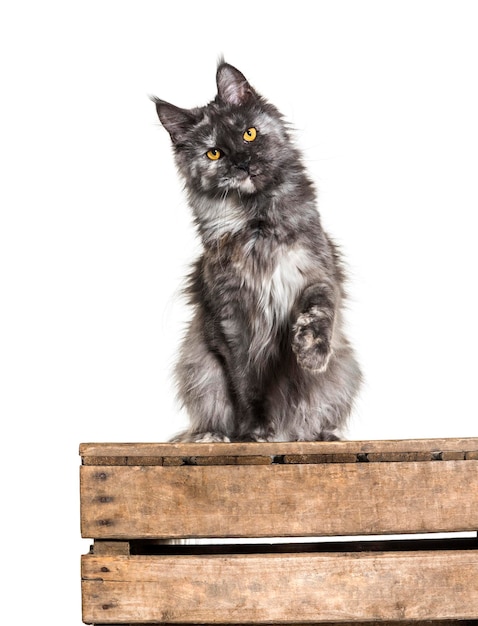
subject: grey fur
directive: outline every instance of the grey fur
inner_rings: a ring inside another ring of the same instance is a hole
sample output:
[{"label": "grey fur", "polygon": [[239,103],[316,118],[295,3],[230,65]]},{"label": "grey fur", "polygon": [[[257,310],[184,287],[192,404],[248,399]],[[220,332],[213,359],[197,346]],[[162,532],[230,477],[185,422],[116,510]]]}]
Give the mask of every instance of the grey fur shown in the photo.
[{"label": "grey fur", "polygon": [[[240,71],[222,61],[217,70],[218,93],[214,101],[203,107],[186,111],[154,97],[159,118],[171,137],[177,166],[184,180],[188,198],[203,245],[203,253],[195,264],[186,289],[194,314],[181,347],[175,372],[179,399],[188,410],[191,426],[174,440],[179,441],[333,440],[341,437],[362,379],[352,348],[343,333],[341,309],[344,297],[344,274],[337,249],[322,228],[316,206],[316,194],[281,114],[252,88]],[[220,151],[221,156],[214,161],[206,155],[209,150]],[[254,129],[258,137],[250,141]]]}]

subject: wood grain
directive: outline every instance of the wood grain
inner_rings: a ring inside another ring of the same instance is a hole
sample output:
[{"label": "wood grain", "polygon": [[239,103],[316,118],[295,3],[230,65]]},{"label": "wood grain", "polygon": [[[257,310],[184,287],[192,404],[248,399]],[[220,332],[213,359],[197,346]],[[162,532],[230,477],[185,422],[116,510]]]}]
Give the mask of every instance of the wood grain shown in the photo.
[{"label": "wood grain", "polygon": [[478,529],[478,460],[431,462],[370,463],[210,466],[82,466],[81,471],[81,520],[82,536],[100,539],[170,538],[193,537],[270,537],[352,535],[469,531]]},{"label": "wood grain", "polygon": [[443,453],[450,455],[461,454],[470,459],[478,459],[478,438],[452,438],[446,439],[381,440],[326,442],[245,443],[180,444],[160,443],[85,443],[80,445],[80,454],[84,465],[175,465],[190,464],[190,459],[195,458],[195,464],[229,464],[248,463],[252,464],[280,462],[355,462],[361,459],[371,462],[388,461],[402,461],[443,459]]},{"label": "wood grain", "polygon": [[[477,620],[432,620],[428,619],[415,621],[405,620],[396,621],[382,620],[380,622],[372,621],[367,621],[353,622],[353,626],[478,626]],[[108,623],[108,626],[155,626],[151,622],[147,624],[145,623],[131,622],[127,623],[123,622],[119,623]],[[345,622],[334,622],[334,626],[350,626],[351,622],[347,621]],[[323,626],[324,622],[307,623],[307,626]],[[289,623],[287,626],[304,626],[296,621]],[[214,626],[229,626],[230,625],[214,623]],[[186,624],[181,624],[177,623],[173,626],[186,626]],[[203,624],[200,626],[213,626],[212,624]],[[271,623],[267,626],[280,626],[272,623]],[[162,623],[161,626],[168,626],[168,624]],[[95,626],[103,626],[98,624]]]},{"label": "wood grain", "polygon": [[422,552],[297,554],[162,557],[154,556],[84,556],[82,560],[83,620],[88,623],[105,624],[119,622],[148,623],[270,624],[389,620],[478,619],[478,554],[475,550]]},{"label": "wood grain", "polygon": [[[420,620],[416,621],[404,620],[396,621],[382,620],[379,622],[373,621],[367,621],[353,622],[353,626],[478,626],[477,620]],[[147,624],[143,623],[133,622],[126,623],[124,622],[118,623],[109,623],[108,626],[155,626],[151,622]],[[347,621],[345,622],[334,622],[334,626],[350,626],[351,622]],[[307,625],[308,626],[323,626],[324,622],[314,622]],[[303,626],[303,623],[299,625],[295,620],[294,624],[289,622],[287,626]],[[214,626],[229,626],[230,625],[214,623]],[[186,626],[186,624],[181,624],[177,623],[173,626]],[[212,624],[203,624],[200,626],[213,626]],[[280,626],[272,623],[271,623],[267,626]],[[168,626],[168,624],[162,623],[161,626]],[[99,624],[95,626],[103,626]]]}]

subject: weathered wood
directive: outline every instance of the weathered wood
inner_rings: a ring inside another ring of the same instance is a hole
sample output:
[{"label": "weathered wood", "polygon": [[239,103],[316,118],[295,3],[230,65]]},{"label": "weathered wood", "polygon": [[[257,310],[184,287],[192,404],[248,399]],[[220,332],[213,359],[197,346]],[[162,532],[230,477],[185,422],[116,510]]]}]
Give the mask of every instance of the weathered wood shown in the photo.
[{"label": "weathered wood", "polygon": [[[424,620],[414,621],[406,620],[394,621],[382,620],[379,622],[375,621],[345,622],[335,622],[333,626],[349,626],[353,623],[353,626],[478,626],[478,620]],[[110,622],[107,626],[156,626],[160,623],[140,624],[136,622],[130,622],[126,624],[124,622],[112,624]],[[323,623],[316,622],[307,624],[307,626],[323,626]],[[294,623],[290,623],[286,626],[303,626],[296,621]],[[229,626],[230,625],[214,623],[214,626]],[[180,624],[178,623],[173,626],[186,626],[186,624]],[[161,626],[172,626],[169,624],[161,623]],[[203,624],[200,626],[213,626],[212,624]],[[269,626],[279,626],[277,623],[275,624],[269,624]],[[94,626],[104,626],[98,623]],[[187,626],[192,626],[189,623]]]},{"label": "weathered wood", "polygon": [[289,463],[359,462],[364,460],[369,462],[412,461],[425,461],[457,458],[478,459],[478,438],[427,439],[380,441],[302,442],[268,443],[223,443],[201,444],[121,443],[92,443],[80,445],[80,453],[84,465],[174,465],[191,464],[190,459],[195,458],[195,464],[235,464],[242,463],[259,464],[259,457],[262,463]]},{"label": "weathered wood", "polygon": [[[351,623],[354,626],[478,626],[478,620],[430,620],[408,621],[410,620],[390,621],[387,620],[378,622],[374,621],[360,622],[335,622],[333,626],[350,626]],[[156,626],[151,623],[147,624],[131,623],[126,624],[122,623],[108,624],[108,626]],[[296,622],[290,623],[286,626],[302,626]],[[318,622],[308,624],[308,626],[319,626]],[[214,626],[229,626],[225,624],[214,624]],[[186,626],[186,624],[176,624],[173,626]],[[169,626],[171,625],[162,623],[161,626]],[[213,625],[203,624],[200,626],[211,626]],[[276,624],[269,624],[269,626],[276,626]],[[104,626],[101,624],[96,624],[96,626]]]},{"label": "weathered wood", "polygon": [[459,619],[462,626],[478,620],[477,539],[365,542],[255,545],[175,546],[162,544],[162,538],[203,537],[275,537],[385,534],[474,530],[478,529],[478,438],[388,441],[219,444],[82,444],[81,493],[82,535],[95,538],[93,553],[83,557],[83,599],[84,621],[99,624],[215,624],[318,624],[326,622],[370,626],[378,620],[382,625],[449,626]]},{"label": "weathered wood", "polygon": [[[195,456],[181,456],[183,457],[167,456],[163,457],[163,466],[170,466],[197,465],[203,466],[216,465],[270,465],[275,461],[273,456],[250,455],[222,456]],[[130,464],[133,465],[133,459],[130,459]]]},{"label": "weathered wood", "polygon": [[478,552],[469,550],[424,552],[292,554],[164,557],[158,556],[84,556],[82,560],[83,618],[85,622],[101,624],[119,622],[257,624],[268,624],[375,621],[380,620],[478,619]]},{"label": "weathered wood", "polygon": [[92,548],[92,553],[97,556],[102,555],[114,556],[121,555],[130,555],[130,543],[127,541],[98,541],[96,540]]},{"label": "weathered wood", "polygon": [[478,529],[478,460],[465,461],[275,465],[201,466],[170,467],[158,466],[82,466],[81,471],[81,518],[82,536],[103,539],[207,537],[274,537],[386,534],[434,532],[472,531]]}]

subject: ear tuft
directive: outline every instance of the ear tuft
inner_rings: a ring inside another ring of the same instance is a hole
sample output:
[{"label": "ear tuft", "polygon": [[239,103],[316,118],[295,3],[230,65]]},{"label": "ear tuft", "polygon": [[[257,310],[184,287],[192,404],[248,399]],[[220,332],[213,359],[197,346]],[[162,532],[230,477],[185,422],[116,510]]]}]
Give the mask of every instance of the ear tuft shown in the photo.
[{"label": "ear tuft", "polygon": [[234,67],[221,60],[217,70],[216,80],[217,82],[218,96],[221,101],[227,104],[238,105],[244,105],[256,94],[242,73]]}]

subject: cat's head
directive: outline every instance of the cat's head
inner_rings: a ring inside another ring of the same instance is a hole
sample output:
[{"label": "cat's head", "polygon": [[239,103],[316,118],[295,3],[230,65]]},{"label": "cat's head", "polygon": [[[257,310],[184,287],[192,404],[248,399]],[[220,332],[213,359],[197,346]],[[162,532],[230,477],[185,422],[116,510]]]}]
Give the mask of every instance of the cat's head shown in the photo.
[{"label": "cat's head", "polygon": [[173,144],[177,165],[190,191],[208,196],[223,197],[232,192],[244,195],[252,195],[266,190],[281,183],[290,164],[297,156],[292,146],[281,114],[254,90],[240,71],[225,62],[220,62],[217,71],[217,95],[214,101],[203,107],[191,109],[180,108],[154,97],[160,121],[169,133]]}]

